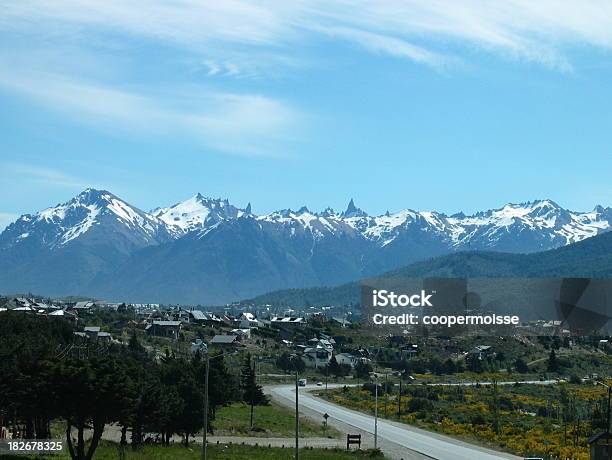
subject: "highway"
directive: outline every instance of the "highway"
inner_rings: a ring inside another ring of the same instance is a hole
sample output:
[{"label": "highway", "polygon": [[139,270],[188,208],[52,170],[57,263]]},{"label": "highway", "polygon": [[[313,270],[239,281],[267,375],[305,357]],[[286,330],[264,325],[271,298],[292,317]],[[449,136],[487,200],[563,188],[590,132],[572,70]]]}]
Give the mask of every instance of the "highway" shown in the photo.
[{"label": "highway", "polygon": [[[462,460],[488,460],[511,459],[519,460],[521,458],[508,454],[499,452],[473,445],[445,436],[387,420],[378,419],[378,445],[385,454],[391,453],[393,458],[414,459]],[[317,414],[317,420],[321,420],[322,415],[326,413],[330,416],[329,421],[331,425],[338,422],[366,433],[374,433],[374,417],[370,415],[348,409],[313,396],[309,391],[316,390],[322,390],[320,386],[310,385],[306,387],[301,387],[299,393],[299,401],[300,411]],[[277,402],[288,407],[295,407],[295,387],[291,385],[269,386],[266,391]],[[364,448],[370,448],[374,445],[365,445]]]}]

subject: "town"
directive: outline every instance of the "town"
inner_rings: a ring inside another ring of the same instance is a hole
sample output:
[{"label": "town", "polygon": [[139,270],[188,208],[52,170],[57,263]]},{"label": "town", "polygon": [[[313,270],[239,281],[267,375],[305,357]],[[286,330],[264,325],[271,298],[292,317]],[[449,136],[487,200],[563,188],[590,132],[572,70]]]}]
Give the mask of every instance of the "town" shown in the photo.
[{"label": "town", "polygon": [[[277,432],[258,417],[261,411],[271,411],[284,422],[282,447],[291,447],[292,405],[280,391],[298,385],[329,404],[361,411],[521,455],[537,455],[548,458],[589,458],[589,439],[593,450],[606,445],[606,383],[612,374],[612,348],[609,337],[597,336],[546,335],[556,324],[533,322],[528,333],[505,337],[470,334],[455,337],[396,335],[377,336],[363,327],[349,306],[282,307],[236,304],[207,309],[193,306],[121,303],[76,299],[53,299],[23,296],[0,299],[0,326],[14,328],[2,335],[4,378],[0,378],[4,397],[1,435],[5,438],[36,438],[49,436],[62,423],[68,423],[71,442],[72,458],[87,458],[85,443],[96,414],[79,427],[65,411],[40,419],[10,397],[23,390],[15,383],[26,378],[29,370],[23,368],[43,341],[46,345],[34,361],[38,367],[43,360],[79,366],[84,362],[112,357],[116,366],[143,366],[160,374],[147,384],[165,386],[168,372],[181,375],[195,386],[187,392],[177,418],[192,420],[188,425],[161,426],[144,419],[136,426],[134,416],[107,417],[96,434],[102,450],[111,443],[137,446],[152,442],[169,448],[202,439],[202,402],[205,397],[203,370],[209,367],[212,380],[206,429],[210,436],[229,435],[218,439],[261,444]],[[308,436],[328,438],[322,445],[342,451],[343,436],[352,435],[351,430],[311,414],[302,421],[303,446],[309,446]],[[395,459],[392,449],[386,451],[368,431],[362,429],[363,447]],[[245,426],[235,431],[224,425],[224,410],[246,417]],[[135,374],[130,398],[137,398],[148,378]],[[229,391],[219,394],[213,389],[222,383]],[[15,350],[14,343],[35,343]],[[142,411],[128,404],[121,411]],[[185,405],[196,403],[190,414]],[[73,428],[79,435],[72,441]]]}]

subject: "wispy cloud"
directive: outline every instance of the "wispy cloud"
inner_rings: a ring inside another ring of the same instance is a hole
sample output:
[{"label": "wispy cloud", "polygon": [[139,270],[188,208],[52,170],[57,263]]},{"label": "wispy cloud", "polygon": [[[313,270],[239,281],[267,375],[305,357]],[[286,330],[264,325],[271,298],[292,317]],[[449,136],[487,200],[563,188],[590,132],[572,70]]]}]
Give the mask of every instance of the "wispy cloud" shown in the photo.
[{"label": "wispy cloud", "polygon": [[[299,68],[302,47],[318,40],[352,42],[365,52],[436,68],[446,68],[469,58],[475,52],[492,53],[516,60],[529,61],[562,72],[572,71],[571,49],[577,45],[612,50],[612,3],[605,0],[570,2],[563,0],[508,0],[500,3],[483,0],[297,0],[288,2],[243,0],[148,0],[92,2],[88,0],[23,0],[6,4],[0,11],[0,30],[3,39],[12,38],[27,50],[26,54],[14,46],[0,50],[0,88],[30,97],[81,122],[152,135],[177,134],[196,138],[211,149],[245,155],[277,155],[291,150],[290,145],[300,137],[303,113],[288,102],[266,94],[270,87],[231,92],[203,86],[183,90],[177,80],[154,79],[157,89],[124,82],[133,80],[120,72],[126,56],[114,52],[130,43],[136,47],[161,44],[177,52],[177,60],[195,62],[195,67],[207,77],[206,84],[221,78],[237,79],[276,75]],[[175,92],[190,91],[188,99]],[[39,48],[32,53],[31,37]],[[116,66],[107,64],[117,58]],[[140,59],[152,59],[145,53]],[[98,55],[101,63],[95,68]]]},{"label": "wispy cloud", "polygon": [[[209,56],[216,53],[215,61],[227,59],[229,54],[252,58],[253,53],[272,50],[291,55],[295,45],[313,35],[335,31],[333,35],[344,40],[352,40],[370,51],[430,64],[436,55],[445,55],[447,41],[522,59],[538,62],[549,67],[566,71],[571,69],[571,63],[564,54],[564,47],[583,44],[608,49],[612,48],[612,3],[605,0],[583,0],[579,2],[560,0],[509,0],[501,2],[482,0],[298,0],[290,2],[241,0],[209,1],[183,0],[176,1],[152,0],[90,2],[86,0],[24,0],[6,5],[0,15],[0,25],[6,29],[35,28],[61,33],[94,33],[98,31],[115,31],[188,48]],[[235,60],[232,64],[241,67]]]},{"label": "wispy cloud", "polygon": [[272,156],[281,155],[295,135],[295,128],[300,117],[298,112],[281,101],[255,94],[240,94],[204,91],[197,88],[174,89],[171,93],[140,93],[92,82],[77,80],[55,75],[33,77],[29,75],[6,75],[0,75],[0,87],[21,93],[43,103],[53,110],[62,111],[79,123],[92,123],[135,134],[158,135],[184,135],[189,136],[214,149],[235,154]]},{"label": "wispy cloud", "polygon": [[323,27],[318,29],[333,37],[342,38],[354,42],[369,51],[378,54],[385,54],[393,57],[404,58],[420,63],[429,65],[435,67],[440,67],[451,60],[450,58],[437,53],[430,51],[423,47],[415,45],[405,40],[390,36],[347,27]]},{"label": "wispy cloud", "polygon": [[91,186],[91,183],[87,183],[83,178],[76,177],[54,169],[42,167],[38,167],[22,164],[8,163],[2,165],[2,169],[10,174],[19,178],[22,183],[30,181],[46,185],[56,186],[77,189],[82,189]]}]

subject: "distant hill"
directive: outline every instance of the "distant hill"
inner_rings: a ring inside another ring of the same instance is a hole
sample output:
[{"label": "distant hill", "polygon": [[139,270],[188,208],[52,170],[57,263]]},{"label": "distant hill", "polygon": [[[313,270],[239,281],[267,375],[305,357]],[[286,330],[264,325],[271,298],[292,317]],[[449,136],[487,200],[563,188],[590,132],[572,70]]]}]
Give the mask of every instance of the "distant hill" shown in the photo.
[{"label": "distant hill", "polygon": [[[603,278],[612,277],[612,234],[607,233],[557,249],[531,254],[516,254],[480,251],[460,252],[415,263],[399,269],[387,272],[379,277],[520,277],[588,277]],[[359,304],[359,282],[352,282],[334,287],[320,287],[304,289],[291,289],[274,291],[245,301],[243,303],[302,306],[328,304]]]}]

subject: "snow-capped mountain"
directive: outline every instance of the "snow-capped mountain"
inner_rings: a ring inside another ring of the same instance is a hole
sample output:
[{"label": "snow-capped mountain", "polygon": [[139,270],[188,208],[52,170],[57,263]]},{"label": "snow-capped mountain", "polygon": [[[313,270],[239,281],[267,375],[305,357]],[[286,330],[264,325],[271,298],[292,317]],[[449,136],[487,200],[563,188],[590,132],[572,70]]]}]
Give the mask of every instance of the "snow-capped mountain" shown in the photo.
[{"label": "snow-capped mountain", "polygon": [[207,228],[223,220],[234,219],[246,213],[250,213],[250,206],[243,210],[237,208],[230,204],[228,200],[206,198],[199,193],[187,200],[166,208],[158,208],[152,211],[151,214],[165,223],[171,233],[176,236],[181,236],[192,231],[199,231]]},{"label": "snow-capped mountain", "polygon": [[88,189],[69,201],[33,215],[24,215],[0,233],[0,259],[7,262],[0,271],[0,291],[33,291],[51,295],[70,294],[89,294],[118,300],[205,303],[226,302],[281,288],[336,284],[393,269],[421,260],[462,250],[483,250],[529,253],[565,246],[612,229],[612,209],[598,206],[589,212],[570,211],[549,200],[512,204],[471,215],[409,210],[372,216],[357,207],[352,199],[344,212],[339,213],[329,208],[322,212],[314,212],[305,207],[295,211],[287,209],[258,216],[252,213],[250,204],[242,210],[225,200],[208,198],[198,194],[180,203],[145,213],[108,192]]},{"label": "snow-capped mountain", "polygon": [[103,236],[112,239],[128,252],[134,249],[158,244],[168,239],[167,225],[159,219],[130,205],[109,192],[92,189],[87,189],[69,201],[46,209],[34,215],[27,214],[22,216],[15,222],[7,227],[0,237],[0,248],[7,248],[17,245],[31,242],[49,249],[58,249],[77,241],[81,242]]}]

